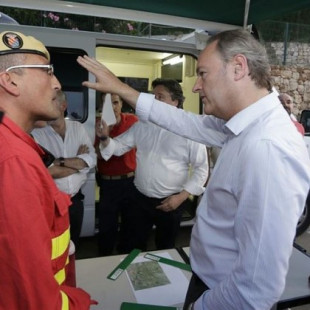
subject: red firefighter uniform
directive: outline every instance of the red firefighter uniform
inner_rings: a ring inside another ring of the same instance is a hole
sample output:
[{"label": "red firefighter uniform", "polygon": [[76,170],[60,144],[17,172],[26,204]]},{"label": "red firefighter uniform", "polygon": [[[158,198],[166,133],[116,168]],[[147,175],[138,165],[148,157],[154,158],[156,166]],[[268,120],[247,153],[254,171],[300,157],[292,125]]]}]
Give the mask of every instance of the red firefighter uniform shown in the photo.
[{"label": "red firefighter uniform", "polygon": [[49,309],[58,310],[89,309],[92,302],[89,295],[81,289],[65,285],[66,276],[65,267],[68,262],[68,247],[70,239],[69,226],[68,208],[71,203],[67,195],[59,191],[40,157],[44,156],[44,152],[38,146],[32,138],[8,118],[4,117],[0,126],[0,278],[0,309],[20,310],[25,309],[30,310]]}]

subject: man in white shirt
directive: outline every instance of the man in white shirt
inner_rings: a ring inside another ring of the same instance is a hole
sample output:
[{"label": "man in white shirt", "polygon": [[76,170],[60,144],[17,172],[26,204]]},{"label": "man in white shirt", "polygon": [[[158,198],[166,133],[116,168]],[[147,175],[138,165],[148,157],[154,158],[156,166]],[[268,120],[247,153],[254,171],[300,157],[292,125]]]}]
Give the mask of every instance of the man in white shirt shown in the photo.
[{"label": "man in white shirt", "polygon": [[269,65],[265,48],[246,31],[240,29],[222,32],[210,38],[205,49],[200,54],[197,64],[197,79],[192,91],[198,93],[204,105],[205,115],[195,115],[173,108],[158,101],[149,94],[141,94],[122,83],[100,63],[87,57],[78,58],[78,62],[96,76],[96,83],[84,82],[85,86],[108,92],[116,92],[135,108],[139,119],[153,122],[171,131],[204,144],[221,147],[221,151],[197,211],[197,219],[192,232],[190,247],[190,258],[193,275],[186,298],[184,309],[241,310],[269,310],[279,299],[283,291],[298,220],[303,210],[310,183],[310,164],[305,143],[278,99],[278,94],[272,89]]},{"label": "man in white shirt", "polygon": [[[97,123],[96,131],[101,140],[99,147],[102,156],[106,161],[113,155],[119,156],[136,147],[136,158],[137,166],[135,171],[133,201],[129,214],[130,236],[127,252],[134,248],[146,250],[148,238],[154,224],[156,226],[155,237],[155,244],[158,249],[173,248],[187,199],[191,195],[199,195],[203,193],[208,174],[207,152],[205,146],[176,135],[149,122],[137,122],[122,134],[114,138],[108,138],[108,128],[104,122],[102,127]],[[177,81],[169,79],[156,79],[152,84],[155,97],[159,98],[169,105],[181,107],[184,100],[182,88]],[[190,178],[188,170],[191,170]]]},{"label": "man in white shirt", "polygon": [[70,219],[70,231],[71,239],[77,248],[82,225],[84,212],[84,206],[83,202],[84,196],[80,190],[82,186],[86,181],[88,172],[96,165],[96,156],[94,148],[84,126],[79,122],[70,120],[65,118],[65,112],[67,108],[67,101],[65,93],[59,89],[56,96],[58,107],[61,113],[60,117],[54,121],[50,121],[46,127],[35,129],[31,132],[37,142],[54,155],[55,159],[49,170],[57,186],[61,191],[65,192],[71,196],[72,204],[69,209]]}]

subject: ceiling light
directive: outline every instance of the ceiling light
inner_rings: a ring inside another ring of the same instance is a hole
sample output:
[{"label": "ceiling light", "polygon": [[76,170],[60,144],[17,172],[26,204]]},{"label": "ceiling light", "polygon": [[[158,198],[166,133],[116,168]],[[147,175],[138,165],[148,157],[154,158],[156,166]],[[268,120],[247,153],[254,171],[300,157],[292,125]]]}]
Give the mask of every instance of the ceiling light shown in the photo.
[{"label": "ceiling light", "polygon": [[170,58],[163,61],[163,65],[169,65],[167,64],[174,65],[178,63],[183,62],[183,58],[179,56],[175,56],[177,57]]}]

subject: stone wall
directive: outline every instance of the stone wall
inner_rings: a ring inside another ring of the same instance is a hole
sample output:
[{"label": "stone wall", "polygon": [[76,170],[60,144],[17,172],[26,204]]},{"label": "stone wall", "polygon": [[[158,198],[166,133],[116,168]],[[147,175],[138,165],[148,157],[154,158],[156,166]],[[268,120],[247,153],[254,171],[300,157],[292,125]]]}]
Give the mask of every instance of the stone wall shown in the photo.
[{"label": "stone wall", "polygon": [[308,43],[289,42],[286,50],[285,65],[283,65],[284,61],[284,42],[265,42],[265,46],[272,66],[272,75],[274,79],[274,85],[278,91],[287,93],[293,97],[294,101],[294,114],[298,117],[303,109],[310,109],[310,44]]},{"label": "stone wall", "polygon": [[296,66],[286,66],[272,65],[271,70],[271,74],[273,78],[275,87],[280,93],[284,92],[289,94],[293,98],[294,102],[294,111],[293,111],[296,116],[299,116],[302,110],[306,109],[310,109],[310,68],[304,68]]},{"label": "stone wall", "polygon": [[285,47],[283,42],[265,42],[264,44],[266,48],[271,63],[276,64],[283,64],[287,66],[297,65],[303,67],[310,67],[310,43],[289,42],[286,47],[286,54],[284,58]]}]

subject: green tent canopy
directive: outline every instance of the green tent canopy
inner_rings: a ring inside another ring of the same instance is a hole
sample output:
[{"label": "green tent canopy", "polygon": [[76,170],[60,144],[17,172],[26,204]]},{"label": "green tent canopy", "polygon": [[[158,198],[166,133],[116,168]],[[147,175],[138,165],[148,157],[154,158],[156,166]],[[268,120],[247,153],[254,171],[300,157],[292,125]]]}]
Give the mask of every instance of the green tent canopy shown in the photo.
[{"label": "green tent canopy", "polygon": [[[246,8],[246,0],[155,0],[74,0],[73,2],[92,4],[126,9],[142,11],[189,18],[194,19],[242,26],[244,21],[244,16]],[[252,0],[248,2],[249,7],[248,20],[247,24],[253,24],[263,20],[269,19],[273,17],[305,8],[310,6],[310,0]]]},{"label": "green tent canopy", "polygon": [[2,0],[0,5],[4,6],[35,9],[86,15],[138,21],[186,27],[191,28],[198,28],[206,30],[224,30],[223,25],[230,25],[225,28],[240,27],[256,23],[295,11],[310,7],[310,0],[155,0],[73,0],[69,1],[65,0]]}]

